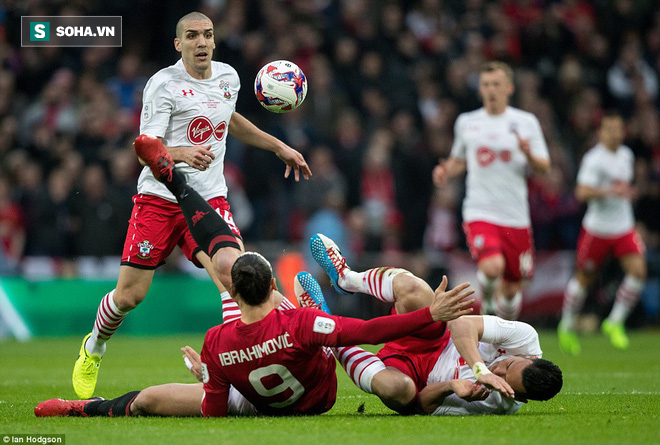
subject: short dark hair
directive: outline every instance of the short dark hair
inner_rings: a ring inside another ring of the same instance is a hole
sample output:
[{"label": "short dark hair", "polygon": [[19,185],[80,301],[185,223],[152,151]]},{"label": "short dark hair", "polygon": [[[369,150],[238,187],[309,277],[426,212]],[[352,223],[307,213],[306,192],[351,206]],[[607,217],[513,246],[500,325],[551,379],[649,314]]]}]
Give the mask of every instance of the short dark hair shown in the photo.
[{"label": "short dark hair", "polygon": [[233,294],[238,294],[245,303],[252,306],[257,306],[263,303],[270,294],[271,282],[273,275],[272,269],[270,264],[261,254],[254,252],[244,252],[234,263],[231,270],[231,274]]},{"label": "short dark hair", "polygon": [[550,399],[560,392],[563,385],[563,378],[561,369],[555,364],[548,360],[542,359],[533,359],[531,365],[526,367],[522,372],[522,383],[526,390],[524,397],[529,400],[545,401]]},{"label": "short dark hair", "polygon": [[601,120],[606,118],[608,119],[617,118],[623,120],[623,116],[619,110],[612,108],[605,110],[602,116]]},{"label": "short dark hair", "polygon": [[204,14],[200,12],[195,11],[190,13],[189,13],[180,18],[176,25],[176,29],[175,33],[177,38],[181,39],[183,38],[184,26],[185,22],[189,20],[207,20],[212,23],[209,17]]}]

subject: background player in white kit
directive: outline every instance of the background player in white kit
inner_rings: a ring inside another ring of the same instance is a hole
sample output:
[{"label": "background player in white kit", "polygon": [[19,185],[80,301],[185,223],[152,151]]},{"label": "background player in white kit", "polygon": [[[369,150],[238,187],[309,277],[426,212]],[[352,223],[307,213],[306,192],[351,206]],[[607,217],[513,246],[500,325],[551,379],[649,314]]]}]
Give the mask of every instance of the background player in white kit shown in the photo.
[{"label": "background player in white kit", "polygon": [[634,156],[630,148],[622,144],[625,137],[625,128],[622,116],[616,112],[607,112],[602,119],[599,135],[599,143],[588,151],[583,158],[577,177],[576,196],[580,201],[589,203],[582,224],[582,228],[577,247],[576,271],[566,287],[561,320],[558,329],[560,346],[563,351],[575,355],[580,353],[580,345],[575,330],[575,319],[582,308],[590,286],[593,282],[599,267],[609,254],[613,254],[619,261],[625,273],[625,278],[617,290],[614,305],[609,315],[601,325],[602,330],[609,338],[614,347],[624,349],[628,347],[629,341],[624,328],[625,321],[637,302],[645,283],[647,272],[644,244],[634,226],[635,222],[631,201],[635,192],[632,185],[634,166]]},{"label": "background player in white kit", "polygon": [[227,188],[223,173],[227,133],[247,144],[273,152],[286,163],[285,177],[293,170],[297,181],[301,172],[306,179],[312,174],[301,154],[276,138],[260,130],[234,110],[240,85],[236,71],[229,65],[211,60],[215,46],[212,21],[202,13],[193,12],[181,18],[176,27],[175,49],[181,53],[181,59],[175,64],[156,73],[149,81],[144,89],[140,133],[161,138],[187,180],[226,222],[227,241],[220,244],[224,254],[217,257],[223,263],[216,273],[210,260],[193,239],[174,196],[166,187],[155,179],[150,169],[145,167],[138,181],[138,193],[134,198],[134,208],[127,233],[117,287],[102,299],[92,332],[85,337],[72,376],[74,390],[81,399],[93,396],[101,359],[105,351],[105,344],[122,322],[125,316],[144,299],[152,281],[155,269],[160,266],[178,244],[188,258],[204,266],[226,300],[230,298],[223,288],[229,288],[231,281],[229,270],[243,248],[240,233],[234,222],[226,198]]},{"label": "background player in white kit", "polygon": [[477,110],[459,115],[455,125],[455,139],[449,159],[436,166],[432,174],[436,186],[443,186],[448,179],[467,171],[466,196],[463,205],[463,225],[471,255],[478,265],[477,279],[482,298],[482,313],[495,313],[504,319],[517,319],[522,305],[521,281],[533,277],[533,250],[526,178],[528,165],[533,171],[545,173],[550,169],[549,155],[539,122],[533,114],[508,106],[514,90],[513,72],[507,64],[500,62],[488,62],[481,68],[479,90],[484,106]]}]

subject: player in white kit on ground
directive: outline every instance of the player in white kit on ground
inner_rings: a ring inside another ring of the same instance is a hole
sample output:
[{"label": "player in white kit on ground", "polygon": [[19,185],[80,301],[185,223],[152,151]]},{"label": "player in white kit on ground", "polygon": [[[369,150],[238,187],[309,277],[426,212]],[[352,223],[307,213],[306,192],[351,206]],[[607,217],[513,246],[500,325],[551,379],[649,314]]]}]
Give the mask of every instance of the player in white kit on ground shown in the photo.
[{"label": "player in white kit on ground", "polygon": [[461,174],[467,170],[466,195],[463,205],[463,227],[472,257],[477,263],[477,281],[482,297],[482,313],[495,313],[502,318],[517,319],[522,305],[522,282],[533,277],[533,250],[527,188],[527,167],[536,172],[548,173],[550,166],[549,154],[538,119],[533,114],[508,106],[514,90],[512,69],[502,62],[488,62],[481,68],[479,90],[484,106],[477,110],[459,115],[455,124],[455,138],[450,157],[435,167],[432,177],[436,186],[443,186],[448,179]]},{"label": "player in white kit on ground", "polygon": [[[513,414],[528,400],[548,400],[559,392],[563,383],[561,370],[551,362],[541,359],[542,354],[536,330],[528,324],[489,316],[463,316],[447,323],[451,336],[442,329],[439,338],[425,335],[422,330],[406,338],[386,343],[376,355],[355,346],[336,349],[335,354],[351,379],[363,391],[377,395],[387,406],[401,413],[424,413],[438,415]],[[361,292],[393,304],[394,312],[401,314],[430,304],[433,293],[427,283],[405,270],[383,267],[360,272],[351,270],[336,244],[323,234],[315,234],[309,242],[314,258],[329,276],[334,288],[346,293]],[[302,306],[312,306],[328,312],[320,287],[308,272],[300,272],[296,278],[296,295]],[[365,386],[364,376],[367,372],[369,381]]]},{"label": "player in white kit on ground", "polygon": [[634,156],[630,148],[622,144],[625,138],[625,126],[622,116],[616,112],[607,112],[602,119],[598,143],[584,155],[577,177],[576,195],[580,201],[589,203],[582,224],[582,228],[577,247],[576,271],[566,287],[561,320],[557,331],[562,351],[575,355],[580,353],[580,344],[575,331],[575,320],[583,306],[589,289],[595,278],[597,270],[608,255],[613,254],[619,261],[625,273],[625,278],[617,290],[613,308],[601,326],[603,333],[607,335],[615,348],[624,349],[628,347],[629,341],[624,326],[626,319],[637,303],[639,295],[643,290],[647,274],[644,243],[636,231],[632,203],[634,189],[631,184],[634,170]]},{"label": "player in white kit on ground", "polygon": [[[211,60],[215,46],[212,21],[202,14],[195,11],[181,18],[176,27],[175,49],[182,54],[177,63],[158,72],[149,80],[144,90],[140,134],[160,138],[186,179],[224,220],[226,239],[218,244],[221,251],[214,265],[193,238],[175,197],[162,183],[158,182],[149,168],[145,166],[138,181],[138,193],[134,198],[134,206],[127,233],[117,286],[101,300],[93,330],[83,340],[73,373],[72,382],[76,393],[81,399],[93,396],[101,360],[106,348],[105,344],[122,322],[127,313],[138,305],[147,294],[156,268],[163,264],[176,245],[180,246],[187,258],[204,267],[220,290],[224,301],[231,299],[225,290],[231,285],[230,268],[243,249],[239,231],[234,223],[226,198],[227,188],[223,173],[227,133],[249,145],[274,152],[286,165],[285,177],[293,170],[296,181],[301,174],[307,179],[312,173],[301,154],[278,139],[260,130],[234,110],[240,86],[239,78],[232,66]],[[204,213],[192,217],[192,222],[204,224]]]}]

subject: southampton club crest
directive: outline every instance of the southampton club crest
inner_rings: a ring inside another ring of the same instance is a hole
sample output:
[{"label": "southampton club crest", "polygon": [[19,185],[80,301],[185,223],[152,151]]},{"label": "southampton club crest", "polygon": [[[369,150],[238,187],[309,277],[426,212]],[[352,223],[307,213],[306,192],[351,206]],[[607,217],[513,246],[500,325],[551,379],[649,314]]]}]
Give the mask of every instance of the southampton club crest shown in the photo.
[{"label": "southampton club crest", "polygon": [[136,255],[137,257],[141,259],[146,260],[151,258],[150,253],[154,246],[147,240],[145,240],[137,244],[139,251]]},{"label": "southampton club crest", "polygon": [[223,80],[224,81],[220,81],[219,86],[220,88],[223,92],[223,94],[226,99],[230,99],[231,97],[230,86],[228,82]]}]

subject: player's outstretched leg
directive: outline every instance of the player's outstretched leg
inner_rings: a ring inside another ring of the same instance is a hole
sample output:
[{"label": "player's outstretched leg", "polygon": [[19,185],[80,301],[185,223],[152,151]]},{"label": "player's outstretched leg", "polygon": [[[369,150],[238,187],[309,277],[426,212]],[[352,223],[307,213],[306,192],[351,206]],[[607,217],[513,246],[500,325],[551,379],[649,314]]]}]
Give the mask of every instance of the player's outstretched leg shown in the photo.
[{"label": "player's outstretched leg", "polygon": [[[166,148],[159,139],[145,135],[140,135],[135,141],[135,150],[137,154],[149,167],[156,178],[165,185],[175,197],[181,209],[191,234],[198,245],[212,260],[215,253],[224,248],[232,248],[239,252],[243,250],[236,236],[225,221],[187,182],[184,174],[175,167],[174,162]],[[230,268],[233,260],[228,268],[226,263],[216,267],[223,285],[227,290],[231,288]]]}]

